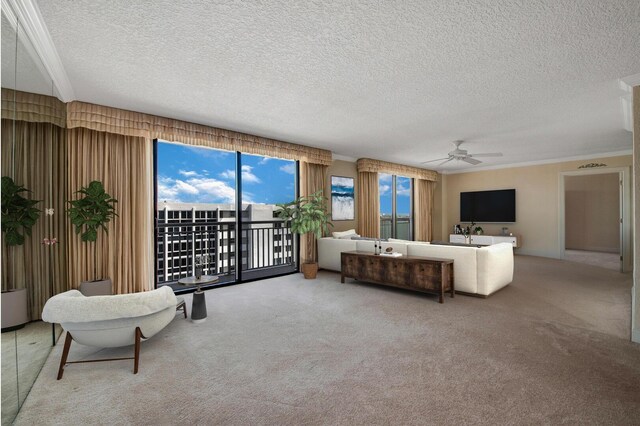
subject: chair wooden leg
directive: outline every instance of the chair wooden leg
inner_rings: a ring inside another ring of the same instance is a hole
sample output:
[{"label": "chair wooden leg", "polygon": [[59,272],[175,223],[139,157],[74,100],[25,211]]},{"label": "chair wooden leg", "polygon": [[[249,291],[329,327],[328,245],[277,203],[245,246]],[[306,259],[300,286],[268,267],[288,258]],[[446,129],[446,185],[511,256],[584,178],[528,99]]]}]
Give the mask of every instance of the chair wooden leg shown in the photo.
[{"label": "chair wooden leg", "polygon": [[135,345],[134,366],[134,374],[137,374],[139,365],[139,357],[140,353],[141,339],[145,338],[145,337],[142,333],[140,328],[136,326],[135,335]]},{"label": "chair wooden leg", "polygon": [[63,375],[64,369],[68,356],[72,339],[72,335],[68,332],[67,331],[66,335],[61,359],[57,377],[57,381],[61,379]]},{"label": "chair wooden leg", "polygon": [[188,315],[187,311],[186,302],[183,306],[183,308],[184,318],[186,319]]}]

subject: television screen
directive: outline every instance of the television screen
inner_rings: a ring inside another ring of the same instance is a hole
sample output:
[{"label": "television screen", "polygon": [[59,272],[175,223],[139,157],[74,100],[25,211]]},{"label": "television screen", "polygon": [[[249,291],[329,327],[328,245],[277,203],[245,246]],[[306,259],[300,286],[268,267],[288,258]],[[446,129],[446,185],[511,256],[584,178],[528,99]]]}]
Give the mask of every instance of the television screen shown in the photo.
[{"label": "television screen", "polygon": [[460,192],[460,222],[472,222],[483,223],[487,222],[506,223],[516,222],[516,216],[515,189],[508,189],[504,190],[479,191],[471,192]]}]

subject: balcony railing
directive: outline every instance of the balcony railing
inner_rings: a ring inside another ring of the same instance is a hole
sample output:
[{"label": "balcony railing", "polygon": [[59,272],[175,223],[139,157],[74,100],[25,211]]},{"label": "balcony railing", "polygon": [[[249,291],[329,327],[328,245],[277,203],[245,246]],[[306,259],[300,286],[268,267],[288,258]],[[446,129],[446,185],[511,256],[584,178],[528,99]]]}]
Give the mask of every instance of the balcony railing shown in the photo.
[{"label": "balcony railing", "polygon": [[[239,241],[237,237],[235,221],[218,222],[161,223],[157,225],[156,246],[156,277],[158,286],[175,283],[180,279],[195,275],[196,258],[203,257],[203,275],[219,275],[222,282],[233,282],[241,275],[242,280],[264,277],[281,273],[295,271],[297,258],[294,237],[289,226],[278,220],[272,221],[250,221],[242,222]],[[236,271],[236,262],[240,264],[240,271]]]},{"label": "balcony railing", "polygon": [[[411,240],[411,219],[408,217],[396,217],[396,234],[395,238],[400,239]],[[393,222],[391,217],[382,216],[380,219],[380,238],[385,239],[389,238],[393,238],[392,230],[393,228]]]}]

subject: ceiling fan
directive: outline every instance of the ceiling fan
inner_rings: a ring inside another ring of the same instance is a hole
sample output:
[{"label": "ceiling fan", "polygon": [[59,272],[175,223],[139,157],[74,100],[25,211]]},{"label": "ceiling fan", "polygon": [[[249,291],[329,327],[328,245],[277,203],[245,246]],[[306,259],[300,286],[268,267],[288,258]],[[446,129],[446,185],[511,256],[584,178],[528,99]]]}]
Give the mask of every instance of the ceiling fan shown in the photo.
[{"label": "ceiling fan", "polygon": [[476,157],[500,157],[504,154],[500,153],[489,153],[469,154],[467,150],[460,149],[460,145],[465,141],[462,140],[457,140],[452,142],[455,146],[454,150],[448,153],[448,157],[437,159],[431,160],[421,163],[422,164],[445,160],[441,163],[437,165],[440,166],[444,164],[454,160],[463,161],[472,165],[476,165],[482,163],[482,161],[476,159]]}]

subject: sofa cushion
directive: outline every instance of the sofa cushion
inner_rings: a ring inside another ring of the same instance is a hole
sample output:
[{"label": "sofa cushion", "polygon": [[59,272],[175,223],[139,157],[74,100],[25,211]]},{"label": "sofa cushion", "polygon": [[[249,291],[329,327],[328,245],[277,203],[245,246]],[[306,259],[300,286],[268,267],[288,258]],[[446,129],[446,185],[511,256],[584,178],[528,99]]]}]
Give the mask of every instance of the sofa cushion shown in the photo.
[{"label": "sofa cushion", "polygon": [[472,293],[477,293],[477,265],[476,248],[470,247],[443,246],[428,244],[410,244],[408,247],[408,255],[413,256],[419,256],[448,259],[454,259],[454,282],[455,290]]},{"label": "sofa cushion", "polygon": [[349,238],[352,236],[358,235],[357,234],[354,228],[346,231],[340,231],[332,232],[332,236],[337,239],[342,238]]}]

